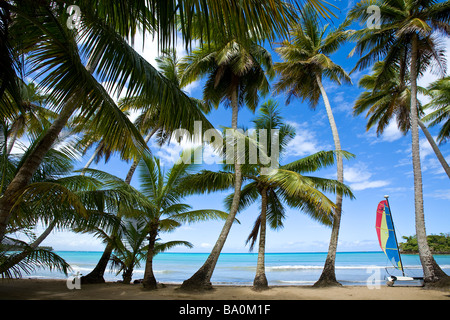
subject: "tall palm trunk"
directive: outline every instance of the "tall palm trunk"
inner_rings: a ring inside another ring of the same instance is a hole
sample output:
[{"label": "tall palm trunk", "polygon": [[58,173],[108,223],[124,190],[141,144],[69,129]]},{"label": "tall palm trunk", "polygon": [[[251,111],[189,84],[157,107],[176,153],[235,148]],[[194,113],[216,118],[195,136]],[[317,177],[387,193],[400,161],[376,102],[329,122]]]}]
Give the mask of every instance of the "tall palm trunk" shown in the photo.
[{"label": "tall palm trunk", "polygon": [[265,254],[266,232],[266,224],[267,202],[267,190],[265,187],[261,192],[261,204],[260,225],[260,229],[259,244],[257,265],[256,269],[256,273],[253,284],[253,288],[256,290],[263,290],[268,289],[268,282],[265,273]]},{"label": "tall palm trunk", "polygon": [[[114,249],[113,240],[117,235],[117,231],[113,230],[111,236],[110,235],[111,240],[107,244],[103,253],[99,261],[94,269],[90,273],[85,276],[81,277],[81,284],[90,283],[105,283],[104,274],[111,256]],[[141,159],[135,159],[126,176],[125,183],[130,184],[134,173],[140,160]],[[146,144],[157,130],[159,128],[155,128],[144,138]],[[95,153],[99,150],[98,146],[91,159],[95,158]],[[87,169],[89,167],[90,163],[85,165],[84,169]],[[84,175],[84,172],[81,174]]]},{"label": "tall palm trunk", "polygon": [[[327,257],[324,266],[322,273],[318,281],[313,286],[323,286],[342,285],[336,280],[335,269],[335,264],[339,232],[341,219],[342,205],[342,194],[338,192],[336,196],[336,203],[335,201],[336,209],[333,218],[333,222]],[[325,90],[321,81],[321,75],[317,74],[316,78],[325,106],[331,129],[336,151],[337,173],[337,180],[342,183],[344,182],[343,171],[343,159],[339,152],[341,149],[340,141],[337,128],[328,98]]]},{"label": "tall palm trunk", "polygon": [[106,247],[100,259],[96,266],[88,275],[81,277],[81,284],[86,284],[105,283],[104,276],[105,271],[110,259],[110,257],[113,251],[114,247],[113,242],[114,242],[114,238],[112,236]]},{"label": "tall palm trunk", "polygon": [[156,242],[158,224],[154,223],[156,224],[151,224],[150,229],[148,240],[149,240],[149,244],[147,254],[145,269],[144,274],[143,285],[144,289],[153,290],[157,289],[157,282],[153,270],[153,262],[155,242]]},{"label": "tall palm trunk", "polygon": [[418,119],[418,123],[423,132],[432,148],[435,153],[435,154],[442,166],[444,170],[447,174],[450,179],[450,166],[449,166],[433,138],[427,128],[423,123],[422,121]]},{"label": "tall palm trunk", "polygon": [[[235,175],[235,185],[232,203],[229,214],[227,218],[220,234],[210,254],[205,262],[195,274],[183,282],[180,289],[185,290],[199,290],[210,289],[212,288],[210,280],[223,247],[235,218],[237,212],[240,199],[242,179],[242,174],[240,165],[238,159],[239,155],[234,157]],[[238,117],[238,98],[237,83],[236,85],[231,98],[232,112],[232,129],[237,129]]]},{"label": "tall palm trunk", "polygon": [[417,97],[418,41],[418,37],[415,33],[412,38],[411,67],[411,110],[410,114],[412,143],[412,153],[414,180],[415,212],[415,225],[420,259],[423,269],[425,283],[435,282],[447,276],[446,275],[437,264],[434,259],[428,244],[425,225],[423,198],[421,165],[420,156],[419,133],[418,128]]},{"label": "tall palm trunk", "polygon": [[63,107],[58,117],[49,128],[33,150],[29,155],[11,182],[6,189],[4,195],[0,199],[0,242],[3,240],[9,220],[11,216],[11,210],[20,191],[29,184],[33,175],[41,164],[46,154],[50,149],[67,122],[78,106],[77,96],[75,93]]}]

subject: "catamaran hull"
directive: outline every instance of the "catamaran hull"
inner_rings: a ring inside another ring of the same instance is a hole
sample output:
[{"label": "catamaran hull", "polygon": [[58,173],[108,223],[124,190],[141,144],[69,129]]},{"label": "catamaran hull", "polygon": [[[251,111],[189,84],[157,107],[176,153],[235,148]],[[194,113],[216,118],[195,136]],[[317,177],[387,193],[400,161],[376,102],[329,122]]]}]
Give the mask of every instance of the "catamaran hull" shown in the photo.
[{"label": "catamaran hull", "polygon": [[386,284],[391,287],[395,285],[397,283],[400,285],[407,285],[409,281],[410,286],[412,281],[416,282],[419,281],[419,286],[423,286],[423,278],[421,277],[416,277],[398,276],[399,277],[393,276],[389,276],[387,279]]}]

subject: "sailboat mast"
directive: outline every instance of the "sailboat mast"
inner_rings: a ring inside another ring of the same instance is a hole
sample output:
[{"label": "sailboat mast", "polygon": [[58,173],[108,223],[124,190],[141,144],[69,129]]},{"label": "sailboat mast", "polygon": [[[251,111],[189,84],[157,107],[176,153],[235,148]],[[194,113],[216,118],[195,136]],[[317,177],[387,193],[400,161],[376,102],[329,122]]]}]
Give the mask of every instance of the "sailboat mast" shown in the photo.
[{"label": "sailboat mast", "polygon": [[385,195],[384,197],[386,200],[389,208],[390,216],[391,214],[391,219],[393,230],[394,235],[395,239],[395,244],[396,242],[398,253],[399,251],[399,256],[401,267],[402,273],[404,277],[405,275],[404,269],[403,267],[403,263],[401,259],[401,255],[399,250],[398,243],[395,230],[392,214],[392,211],[390,207],[389,200],[388,201],[389,196],[387,195]]}]

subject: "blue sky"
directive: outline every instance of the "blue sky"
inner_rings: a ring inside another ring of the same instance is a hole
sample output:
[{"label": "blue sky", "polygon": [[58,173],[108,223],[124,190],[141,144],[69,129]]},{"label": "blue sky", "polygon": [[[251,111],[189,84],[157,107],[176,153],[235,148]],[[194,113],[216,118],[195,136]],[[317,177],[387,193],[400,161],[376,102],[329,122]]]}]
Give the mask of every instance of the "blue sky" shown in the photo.
[{"label": "blue sky", "polygon": [[[334,114],[341,141],[342,149],[355,154],[356,158],[344,162],[344,179],[356,196],[355,200],[344,199],[338,251],[380,251],[375,230],[375,215],[377,204],[388,193],[398,238],[415,234],[412,161],[410,155],[411,135],[403,136],[392,122],[381,137],[377,137],[374,131],[366,132],[364,115],[353,117],[352,110],[354,101],[362,91],[357,85],[359,79],[371,70],[357,71],[352,76],[353,85],[340,86],[324,81]],[[289,162],[321,150],[332,150],[334,146],[328,121],[322,100],[313,112],[306,103],[294,99],[289,105],[285,105],[285,96],[270,95],[261,99],[261,104],[269,98],[275,99],[280,104],[284,119],[296,128],[297,134],[288,147],[284,162]],[[421,131],[420,136],[426,228],[428,234],[450,233],[450,182]],[[320,225],[299,211],[288,209],[283,229],[276,231],[269,230],[267,236],[267,252],[327,252],[331,229]],[[179,248],[172,251],[209,252],[214,244],[222,228],[223,221],[214,221],[182,226],[173,233],[161,235],[162,240],[187,240],[194,244],[194,249]],[[222,252],[248,252],[245,241],[258,213],[257,203],[238,215],[241,224],[233,225]],[[89,235],[81,235],[59,231],[50,235],[43,244],[52,246],[57,250],[103,250],[104,246],[99,240]],[[223,198],[233,191],[188,197],[184,200],[196,209],[208,208],[223,209]],[[331,57],[334,62],[341,65],[348,73],[353,68],[358,57],[347,58],[354,44],[349,42]],[[106,164],[102,162],[92,167],[110,172],[124,179],[130,165],[114,158]],[[151,140],[149,145],[155,155],[159,156],[168,167],[181,149],[174,145],[157,148]],[[222,107],[207,116],[215,126],[231,126],[231,110]],[[137,41],[136,46],[149,61],[153,62],[157,54],[155,45],[149,40],[142,51]],[[249,127],[254,116],[250,111],[242,109],[239,114],[239,125]],[[199,81],[185,89],[194,97],[201,98],[203,83]],[[316,173],[321,177],[336,178],[335,166]],[[341,20],[352,3],[332,2],[343,9],[338,15]],[[428,72],[418,83],[425,86],[437,77]],[[439,146],[446,159],[450,163],[450,144]],[[90,158],[88,153],[80,162],[80,168]],[[138,174],[133,177],[132,185],[138,186]],[[431,134],[436,137],[439,128],[430,128]],[[274,62],[279,61],[277,54],[272,51]],[[450,40],[444,41],[450,53]],[[184,52],[179,45],[178,52]]]}]

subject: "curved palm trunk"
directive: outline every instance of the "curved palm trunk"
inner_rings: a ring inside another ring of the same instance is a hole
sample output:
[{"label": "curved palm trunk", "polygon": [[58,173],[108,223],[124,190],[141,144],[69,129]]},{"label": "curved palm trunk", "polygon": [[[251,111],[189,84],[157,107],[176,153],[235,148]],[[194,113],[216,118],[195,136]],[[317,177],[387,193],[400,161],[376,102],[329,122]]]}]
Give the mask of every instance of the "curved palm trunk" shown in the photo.
[{"label": "curved palm trunk", "polygon": [[[102,255],[99,261],[96,266],[88,275],[81,277],[81,283],[105,283],[104,276],[105,272],[112,253],[114,249],[112,242],[108,242]],[[134,173],[140,160],[141,159],[135,159],[126,176],[125,183],[130,184]],[[147,143],[158,128],[154,128],[152,132],[147,135],[144,140],[146,144]],[[116,235],[117,237],[115,230],[111,235],[112,240]],[[94,158],[99,149],[99,146],[94,153],[92,159]],[[89,167],[90,163],[85,165],[85,169]],[[82,174],[84,175],[84,171]],[[132,268],[131,274],[133,270]]]},{"label": "curved palm trunk", "polygon": [[[217,241],[206,261],[196,273],[188,279],[184,281],[180,288],[183,290],[199,290],[210,289],[212,288],[210,280],[223,247],[235,218],[238,208],[240,198],[242,179],[242,174],[240,165],[238,161],[238,157],[235,157],[234,161],[235,169],[235,183],[234,194],[232,203],[229,214],[227,218]],[[232,128],[237,130],[238,110],[237,90],[235,89],[231,100],[232,108]]]},{"label": "curved palm trunk", "polygon": [[[138,159],[135,159],[132,165],[129,170],[125,179],[125,183],[130,184],[131,182],[131,180],[140,161],[140,158],[136,158]],[[156,127],[144,138],[144,142],[147,144],[151,138],[157,131],[159,128],[160,127]]]},{"label": "curved palm trunk", "polygon": [[107,245],[99,261],[94,269],[88,275],[81,277],[81,284],[86,284],[105,283],[104,276],[105,271],[110,259],[110,257],[113,251],[114,247],[111,243],[115,240],[111,238],[111,240]]},{"label": "curved palm trunk", "polygon": [[158,225],[153,223],[150,228],[149,237],[149,243],[146,261],[145,269],[144,274],[143,285],[144,289],[153,290],[157,289],[157,282],[153,272],[153,266],[154,248],[156,240],[157,235],[157,231]]},{"label": "curved palm trunk", "polygon": [[432,148],[435,153],[435,154],[449,178],[450,178],[450,166],[449,166],[433,138],[427,128],[423,123],[422,121],[418,119],[418,123],[423,132]]},{"label": "curved palm trunk", "polygon": [[435,261],[428,244],[425,226],[423,199],[423,192],[419,139],[417,105],[417,80],[418,44],[418,36],[415,34],[412,39],[411,66],[411,112],[410,112],[412,144],[412,153],[414,180],[415,210],[415,225],[418,244],[419,257],[423,268],[424,278],[424,283],[436,282],[444,278],[448,278]]},{"label": "curved palm trunk", "polygon": [[84,171],[89,168],[92,163],[100,151],[101,149],[101,144],[99,144],[95,150],[93,154],[90,159],[89,159],[85,165],[82,170],[83,170],[80,175],[84,176],[86,172]]},{"label": "curved palm trunk", "polygon": [[267,201],[267,189],[263,189],[261,193],[261,203],[260,226],[260,232],[259,241],[258,258],[257,263],[256,274],[253,283],[253,288],[256,290],[263,290],[268,289],[268,282],[265,273],[265,254],[266,232],[266,223]]},{"label": "curved palm trunk", "polygon": [[32,251],[38,247],[46,238],[49,235],[56,225],[56,220],[53,220],[39,237],[24,250],[20,253],[17,254],[13,256],[0,267],[0,274],[4,273],[5,272],[9,269],[14,266],[27,257],[30,253]]},{"label": "curved palm trunk", "polygon": [[18,134],[18,126],[14,126],[12,136],[11,134],[10,142],[8,144],[6,152],[6,155],[9,155],[11,152],[16,141]]},{"label": "curved palm trunk", "polygon": [[[335,213],[333,217],[333,222],[327,257],[324,266],[322,273],[318,281],[313,286],[325,286],[342,285],[336,280],[335,269],[335,264],[339,232],[341,219],[342,205],[342,194],[338,193],[337,192],[335,205],[336,205]],[[321,81],[321,76],[316,74],[316,79],[321,92],[322,98],[323,98],[333,137],[336,152],[337,172],[337,180],[342,183],[344,182],[343,171],[343,160],[340,153],[341,149],[340,141],[337,128],[328,98],[325,90]]]},{"label": "curved palm trunk", "polygon": [[3,240],[9,220],[11,216],[11,210],[20,191],[29,184],[33,175],[41,164],[47,152],[48,152],[67,122],[70,117],[77,108],[77,96],[75,93],[63,107],[57,119],[53,123],[31,153],[29,155],[11,182],[6,189],[4,195],[0,199],[0,242]]}]

